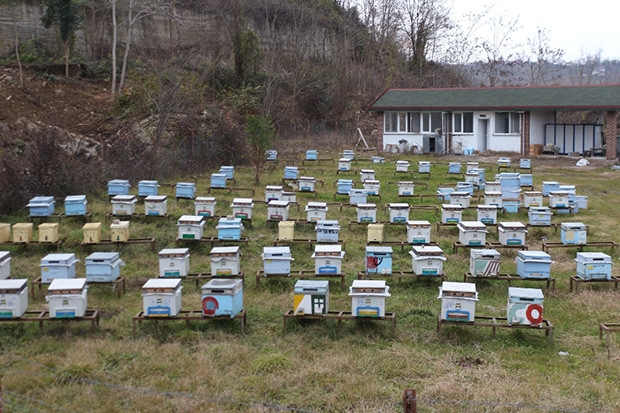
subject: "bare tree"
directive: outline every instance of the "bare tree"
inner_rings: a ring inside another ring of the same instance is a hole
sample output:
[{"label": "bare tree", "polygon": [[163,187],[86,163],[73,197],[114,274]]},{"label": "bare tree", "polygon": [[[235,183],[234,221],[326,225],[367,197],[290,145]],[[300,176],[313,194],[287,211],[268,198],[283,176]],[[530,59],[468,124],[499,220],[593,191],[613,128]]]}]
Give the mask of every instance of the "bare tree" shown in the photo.
[{"label": "bare tree", "polygon": [[19,44],[19,37],[17,21],[16,10],[18,6],[18,2],[15,0],[0,0],[0,6],[4,7],[11,10],[11,19],[13,24],[14,40],[14,47],[16,59],[18,66],[20,82],[20,87],[24,86],[23,68],[20,55]]},{"label": "bare tree", "polygon": [[584,85],[596,83],[601,83],[601,78],[597,82],[598,69],[601,65],[601,52],[600,50],[593,54],[585,54],[575,63],[571,72],[571,83],[573,84]]},{"label": "bare tree", "polygon": [[523,60],[527,63],[529,71],[529,81],[530,85],[541,85],[554,84],[558,82],[558,69],[563,63],[562,58],[564,54],[562,49],[555,49],[550,46],[550,40],[545,29],[539,27],[535,37],[527,39],[528,50],[524,56]]}]

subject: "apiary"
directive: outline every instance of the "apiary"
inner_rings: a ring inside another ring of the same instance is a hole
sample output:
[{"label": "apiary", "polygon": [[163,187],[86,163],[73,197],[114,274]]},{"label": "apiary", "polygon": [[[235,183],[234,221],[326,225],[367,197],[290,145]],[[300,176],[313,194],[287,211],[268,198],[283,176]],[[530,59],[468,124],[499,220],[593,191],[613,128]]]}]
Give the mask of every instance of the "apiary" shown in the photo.
[{"label": "apiary", "polygon": [[465,182],[471,183],[472,185],[477,186],[480,184],[480,174],[476,171],[478,170],[471,170],[465,173]]},{"label": "apiary", "polygon": [[130,184],[128,180],[119,179],[116,179],[108,181],[108,196],[123,195],[129,195]]},{"label": "apiary", "polygon": [[342,157],[348,159],[353,160],[355,156],[354,150],[343,150],[342,155]]},{"label": "apiary", "polygon": [[375,175],[376,177],[375,171],[371,169],[361,169],[360,174],[360,178],[361,182],[365,182],[367,180],[375,180]]},{"label": "apiary", "polygon": [[174,317],[181,311],[182,303],[182,279],[178,278],[154,278],[149,280],[142,286],[143,308],[143,312],[146,317]]},{"label": "apiary", "polygon": [[59,239],[59,223],[43,223],[38,226],[39,243],[56,243]]},{"label": "apiary", "polygon": [[470,274],[473,276],[498,276],[500,272],[500,267],[501,255],[496,249],[470,249]]},{"label": "apiary", "polygon": [[234,198],[231,204],[232,211],[235,218],[239,218],[243,220],[248,220],[252,218],[252,213],[254,205],[252,198]]},{"label": "apiary", "polygon": [[418,164],[418,173],[430,173],[430,171],[431,163],[428,161],[419,161]]},{"label": "apiary", "polygon": [[340,245],[319,245],[321,244],[315,246],[314,252],[311,257],[314,259],[315,265],[315,274],[341,274],[341,265],[345,254]]},{"label": "apiary", "polygon": [[416,221],[407,221],[407,242],[410,244],[429,244],[431,241],[431,225],[429,221],[420,220]]},{"label": "apiary", "polygon": [[463,208],[461,205],[449,204],[442,204],[442,224],[452,224],[456,225],[457,223],[461,221]]},{"label": "apiary", "polygon": [[451,174],[460,174],[461,172],[461,163],[457,162],[449,162],[448,169],[448,173]]},{"label": "apiary", "polygon": [[368,230],[367,239],[368,243],[375,242],[383,242],[383,235],[384,225],[382,224],[369,224],[368,227],[367,232]]},{"label": "apiary", "polygon": [[400,160],[396,161],[396,172],[408,172],[410,164],[410,162],[408,161],[403,160]]},{"label": "apiary", "polygon": [[54,279],[66,279],[75,278],[76,272],[76,263],[79,262],[74,253],[57,253],[53,254],[49,254],[42,258],[40,263],[41,281],[43,283],[49,283]]},{"label": "apiary", "polygon": [[498,167],[510,167],[511,163],[511,159],[506,157],[500,157],[497,162],[498,163]]},{"label": "apiary", "polygon": [[64,201],[65,213],[68,216],[78,216],[85,215],[86,213],[87,202],[86,195],[69,195],[71,196],[66,196]]},{"label": "apiary", "polygon": [[551,259],[550,255],[542,251],[519,251],[516,259],[517,265],[517,274],[523,278],[550,278],[550,267],[553,262]]},{"label": "apiary", "polygon": [[30,217],[47,217],[52,216],[55,208],[55,201],[53,196],[38,196],[31,199],[27,205],[30,211]]},{"label": "apiary", "polygon": [[221,217],[218,221],[216,228],[218,232],[218,240],[228,240],[239,241],[241,238],[241,234],[243,227],[242,223],[241,218],[229,217]]},{"label": "apiary", "polygon": [[406,223],[409,219],[409,208],[410,210],[409,204],[405,203],[389,203],[388,208],[389,206],[390,222],[393,223]]},{"label": "apiary", "polygon": [[494,205],[498,207],[499,208],[503,208],[503,204],[502,193],[498,191],[492,191],[488,192],[485,192],[484,196],[485,204],[486,205]]},{"label": "apiary", "polygon": [[466,192],[471,196],[473,196],[474,192],[474,185],[470,182],[457,182],[454,193],[455,192]]},{"label": "apiary", "polygon": [[477,220],[482,223],[486,225],[493,225],[497,223],[497,206],[493,205],[477,205]]},{"label": "apiary", "polygon": [[98,244],[101,240],[101,222],[95,223],[88,223],[84,224],[82,228],[83,232],[83,244]]},{"label": "apiary", "polygon": [[205,222],[203,216],[184,215],[179,218],[177,225],[178,229],[178,239],[193,239],[198,240],[203,237],[203,229]]},{"label": "apiary", "polygon": [[135,211],[137,200],[137,195],[117,195],[112,198],[111,203],[112,203],[113,215],[131,215],[135,213]]},{"label": "apiary", "polygon": [[479,167],[479,162],[471,161],[466,163],[466,171],[469,171],[473,169],[478,169]]},{"label": "apiary", "polygon": [[459,205],[463,208],[469,208],[471,200],[471,196],[469,192],[459,191],[455,191],[451,193],[450,198],[450,204],[455,205]]},{"label": "apiary", "polygon": [[225,175],[227,180],[228,179],[230,180],[234,179],[234,166],[220,166],[219,173]]},{"label": "apiary", "polygon": [[111,240],[113,242],[127,242],[129,239],[129,227],[130,221],[126,221],[114,220],[110,226]]},{"label": "apiary", "polygon": [[308,202],[305,209],[307,217],[306,218],[306,222],[312,222],[324,220],[326,219],[326,215],[328,208],[326,202]]},{"label": "apiary", "polygon": [[316,233],[316,242],[338,242],[339,232],[340,228],[338,220],[324,220],[320,221],[317,221],[315,229]]},{"label": "apiary", "polygon": [[351,169],[351,159],[345,158],[340,158],[338,162],[338,170],[343,172],[352,170]]},{"label": "apiary", "polygon": [[28,279],[0,279],[0,318],[19,318],[27,311],[28,303],[28,291],[27,287]]},{"label": "apiary", "polygon": [[[223,173],[212,173],[210,177],[210,187],[213,188],[226,188],[227,184],[226,186],[227,175]],[[182,197],[185,198],[190,198],[188,197]]]},{"label": "apiary", "polygon": [[283,187],[282,186],[274,185],[267,185],[265,188],[265,202],[269,203],[270,201],[277,200],[281,200],[283,191]]},{"label": "apiary", "polygon": [[498,236],[500,244],[508,246],[517,245],[525,245],[525,238],[527,233],[526,226],[520,222],[498,222]]},{"label": "apiary", "polygon": [[446,260],[440,247],[432,246],[414,245],[409,253],[412,257],[412,270],[414,274],[425,276],[441,276],[443,273],[443,262]]},{"label": "apiary", "polygon": [[224,247],[213,247],[210,253],[211,273],[212,276],[221,275],[240,275],[240,255],[239,246],[226,246]]},{"label": "apiary", "polygon": [[349,195],[353,185],[353,181],[348,179],[338,179],[337,184],[337,194],[344,194]]},{"label": "apiary", "polygon": [[265,154],[266,160],[270,161],[274,161],[277,160],[277,150],[266,150]]},{"label": "apiary", "polygon": [[459,242],[464,245],[470,245],[481,246],[486,243],[486,236],[487,232],[486,225],[479,221],[461,221],[456,225],[459,229]]},{"label": "apiary", "polygon": [[322,314],[324,315],[328,313],[329,291],[329,281],[325,280],[298,280],[294,287],[294,315],[313,315]]},{"label": "apiary", "polygon": [[528,211],[529,225],[534,226],[551,226],[551,218],[553,214],[549,208],[540,206],[541,207],[535,207],[531,206]]},{"label": "apiary", "polygon": [[415,188],[414,182],[408,181],[401,181],[397,183],[398,187],[398,195],[401,196],[413,196],[414,194],[414,186]]},{"label": "apiary", "polygon": [[281,240],[293,240],[294,238],[294,226],[295,222],[293,221],[280,221],[278,224],[278,239]]},{"label": "apiary", "polygon": [[313,177],[302,176],[297,180],[299,191],[304,192],[314,192],[316,183],[316,179]]},{"label": "apiary", "polygon": [[380,193],[380,181],[378,180],[372,180],[368,179],[363,182],[363,189],[366,193],[368,195],[378,196]]},{"label": "apiary", "polygon": [[576,267],[576,276],[581,279],[588,280],[610,280],[612,275],[612,266],[613,264],[609,255],[599,252],[577,252],[575,260],[577,264]]},{"label": "apiary", "polygon": [[85,262],[85,273],[87,282],[111,282],[120,277],[120,268],[125,263],[121,260],[118,252],[95,252],[86,257]]},{"label": "apiary", "polygon": [[541,325],[543,321],[543,310],[544,296],[541,289],[529,288],[509,287],[508,291],[507,314],[507,320],[509,324],[518,324],[536,326]]},{"label": "apiary", "polygon": [[533,186],[533,175],[531,174],[520,174],[519,177],[519,185],[522,187],[529,187]]},{"label": "apiary", "polygon": [[191,182],[177,182],[175,189],[175,194],[176,198],[191,199],[195,197],[196,188],[195,183]]},{"label": "apiary", "polygon": [[519,160],[519,168],[524,169],[531,169],[531,161],[532,160],[523,158]]},{"label": "apiary", "polygon": [[298,167],[294,166],[285,166],[284,173],[284,179],[291,180],[297,180],[299,175],[299,171]]},{"label": "apiary", "polygon": [[214,197],[196,197],[194,202],[195,204],[195,216],[211,217],[215,216],[216,200]]},{"label": "apiary", "polygon": [[207,317],[222,316],[229,316],[232,318],[236,317],[243,309],[243,280],[239,279],[212,279],[201,287],[202,295],[202,308],[203,316]]},{"label": "apiary", "polygon": [[501,197],[501,182],[497,181],[488,181],[490,182],[485,182],[485,193],[491,192],[496,193],[494,192],[499,192]]},{"label": "apiary", "polygon": [[28,243],[32,242],[33,236],[33,223],[18,223],[13,225],[13,243]]},{"label": "apiary", "polygon": [[391,246],[366,246],[366,260],[365,271],[369,274],[373,273],[387,275],[392,274],[392,259],[393,251]]},{"label": "apiary", "polygon": [[384,164],[385,162],[385,158],[381,156],[371,156],[371,163],[374,164]]},{"label": "apiary", "polygon": [[376,223],[376,208],[377,210],[376,204],[372,203],[359,203],[356,205],[357,217],[357,223]]},{"label": "apiary", "polygon": [[569,192],[557,190],[558,191],[550,191],[548,197],[549,207],[554,208],[569,208]]},{"label": "apiary", "polygon": [[7,223],[0,223],[0,243],[6,243],[10,241],[11,239],[11,224]]},{"label": "apiary", "polygon": [[289,210],[289,203],[286,201],[277,200],[273,200],[268,202],[267,213],[267,219],[274,221],[284,221],[288,220]]},{"label": "apiary", "polygon": [[150,195],[144,198],[145,215],[154,216],[163,216],[167,215],[167,196],[163,195]]},{"label": "apiary", "polygon": [[502,203],[504,211],[507,213],[511,213],[515,214],[519,212],[520,201],[517,199],[504,199]]},{"label": "apiary", "polygon": [[542,184],[542,188],[541,186],[543,196],[549,196],[550,191],[555,191],[559,190],[559,186],[560,186],[559,182],[553,181],[543,181]]},{"label": "apiary", "polygon": [[362,189],[352,188],[349,193],[349,201],[351,205],[356,205],[362,203],[366,203],[367,201],[367,193],[365,189]]},{"label": "apiary", "polygon": [[439,200],[444,201],[450,201],[451,195],[455,190],[454,188],[444,187],[439,187],[437,190],[438,198]]},{"label": "apiary", "polygon": [[87,308],[87,287],[85,278],[74,278],[72,279],[54,279],[51,283],[47,291],[46,300],[49,304],[49,312],[51,318],[76,318],[84,316]]},{"label": "apiary", "polygon": [[566,245],[587,245],[587,227],[584,223],[580,222],[562,222],[561,225],[561,242]]},{"label": "apiary", "polygon": [[543,207],[543,196],[541,191],[524,191],[523,194],[523,205],[525,208],[536,207]]},{"label": "apiary", "polygon": [[352,314],[356,317],[385,317],[385,299],[390,296],[389,288],[384,280],[354,280],[350,289],[349,295],[352,300]]},{"label": "apiary", "polygon": [[142,197],[146,197],[152,195],[158,195],[159,186],[158,181],[154,180],[142,180],[138,182],[138,196]]},{"label": "apiary", "polygon": [[307,150],[306,153],[306,160],[318,160],[318,150]]},{"label": "apiary", "polygon": [[11,260],[10,251],[0,251],[0,280],[10,278],[11,274],[10,265]]},{"label": "apiary", "polygon": [[167,248],[162,250],[158,253],[159,263],[159,277],[184,277],[189,274],[190,266],[190,257],[189,248]]},{"label": "apiary", "polygon": [[263,252],[260,257],[263,259],[264,271],[265,276],[272,274],[286,274],[290,275],[291,269],[290,270],[291,262],[294,260],[291,256],[290,248],[287,246],[280,247],[263,247]]},{"label": "apiary", "polygon": [[476,284],[472,283],[456,282],[450,282],[444,281],[439,289],[439,294],[438,298],[441,299],[441,311],[440,320],[452,321],[473,322],[475,318],[475,307],[478,300],[478,293],[476,290]]}]

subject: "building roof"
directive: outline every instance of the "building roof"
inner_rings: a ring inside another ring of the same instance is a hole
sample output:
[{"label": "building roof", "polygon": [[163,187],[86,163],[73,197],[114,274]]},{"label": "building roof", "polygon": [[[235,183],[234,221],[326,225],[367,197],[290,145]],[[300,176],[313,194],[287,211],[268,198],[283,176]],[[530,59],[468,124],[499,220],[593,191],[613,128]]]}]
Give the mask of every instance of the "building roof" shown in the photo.
[{"label": "building roof", "polygon": [[552,111],[597,110],[601,111],[614,110],[620,110],[620,85],[607,85],[526,87],[484,88],[407,89],[387,89],[369,106],[368,110],[377,111],[426,110],[430,111],[485,110],[537,110]]}]

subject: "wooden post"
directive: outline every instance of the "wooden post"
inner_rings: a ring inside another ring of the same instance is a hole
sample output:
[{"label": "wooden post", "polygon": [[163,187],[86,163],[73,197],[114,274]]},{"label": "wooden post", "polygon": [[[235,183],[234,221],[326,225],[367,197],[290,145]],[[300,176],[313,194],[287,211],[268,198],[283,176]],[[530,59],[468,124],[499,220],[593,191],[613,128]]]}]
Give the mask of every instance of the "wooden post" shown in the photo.
[{"label": "wooden post", "polygon": [[0,413],[2,413],[3,409],[3,400],[2,383],[2,377],[0,374]]},{"label": "wooden post", "polygon": [[403,392],[403,397],[404,413],[415,413],[417,412],[416,403],[416,391],[413,389],[405,389]]}]

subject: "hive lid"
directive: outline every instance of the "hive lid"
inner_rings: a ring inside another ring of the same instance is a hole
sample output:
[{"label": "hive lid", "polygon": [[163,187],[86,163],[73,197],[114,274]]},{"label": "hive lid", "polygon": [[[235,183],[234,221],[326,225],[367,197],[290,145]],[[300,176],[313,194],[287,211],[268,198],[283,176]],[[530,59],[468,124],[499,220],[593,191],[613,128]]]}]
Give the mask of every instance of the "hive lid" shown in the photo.
[{"label": "hive lid", "polygon": [[476,257],[474,258],[485,257],[500,258],[501,256],[500,252],[494,249],[471,249],[470,252],[470,257]]},{"label": "hive lid", "polygon": [[167,200],[167,196],[165,195],[150,195],[144,198],[145,202],[162,202]]},{"label": "hive lid", "polygon": [[143,285],[143,289],[175,289],[181,286],[182,279],[178,278],[151,278]]},{"label": "hive lid", "polygon": [[612,258],[608,255],[604,253],[600,252],[577,252],[575,260],[581,262],[595,260],[603,262],[610,263]]},{"label": "hive lid", "polygon": [[195,183],[191,182],[178,182],[176,185],[176,187],[184,187],[195,188]]},{"label": "hive lid", "polygon": [[196,223],[200,223],[204,221],[204,217],[202,216],[188,215],[184,215],[180,217],[178,222],[181,223],[188,223],[192,224]]},{"label": "hive lid", "polygon": [[180,257],[189,256],[189,248],[166,248],[168,249],[163,249],[159,252],[159,256],[175,256]]},{"label": "hive lid", "polygon": [[23,290],[27,285],[28,279],[2,279],[0,282],[0,294],[4,294],[17,292]]},{"label": "hive lid", "polygon": [[311,201],[307,203],[307,209],[310,208],[327,208],[327,203],[325,202],[321,202]]},{"label": "hive lid", "polygon": [[460,229],[467,230],[471,230],[482,231],[487,232],[486,227],[486,225],[479,221],[459,221],[457,225]]},{"label": "hive lid", "polygon": [[357,206],[358,209],[376,209],[376,204],[372,203],[358,203]]},{"label": "hive lid", "polygon": [[561,229],[566,230],[584,230],[588,227],[583,223],[581,222],[565,222],[561,223]]},{"label": "hive lid", "polygon": [[239,251],[239,246],[226,246],[222,247],[213,247],[210,252],[211,255],[216,254],[237,254]]},{"label": "hive lid", "polygon": [[430,225],[431,225],[429,221],[419,220],[410,220],[412,221],[407,221],[407,225],[411,227],[430,227]]},{"label": "hive lid", "polygon": [[329,245],[317,244],[319,245],[315,245],[314,253],[338,253],[342,252],[342,246],[340,245]]},{"label": "hive lid", "polygon": [[270,200],[268,204],[269,207],[288,207],[289,203],[289,201],[279,200]]},{"label": "hive lid", "polygon": [[400,181],[396,184],[399,186],[414,186],[414,182],[412,181]]},{"label": "hive lid", "polygon": [[315,177],[301,176],[297,179],[300,181],[316,181]]},{"label": "hive lid", "polygon": [[375,172],[375,170],[371,169],[361,169],[360,172],[362,174],[374,174]]},{"label": "hive lid", "polygon": [[136,202],[137,200],[137,196],[135,195],[116,195],[112,198],[112,202]]},{"label": "hive lid", "polygon": [[477,300],[478,296],[478,292],[476,290],[476,283],[454,282],[450,282],[444,281],[439,289],[439,294],[438,298],[442,298],[451,297]]},{"label": "hive lid", "polygon": [[115,220],[110,224],[110,228],[113,229],[117,229],[128,228],[130,223],[130,221],[125,221]]},{"label": "hive lid", "polygon": [[437,246],[414,245],[411,252],[419,256],[442,256],[443,252],[441,248]]},{"label": "hive lid", "polygon": [[278,185],[268,185],[264,188],[267,190],[275,190],[275,191],[279,190],[281,191],[283,187]]},{"label": "hive lid", "polygon": [[526,260],[530,260],[547,261],[551,262],[551,256],[545,252],[541,251],[524,251],[520,250],[517,254],[519,259]]},{"label": "hive lid", "polygon": [[217,279],[211,279],[200,288],[204,291],[206,290],[221,289],[234,290],[243,286],[243,279],[233,278],[219,278]]},{"label": "hive lid", "polygon": [[526,228],[525,224],[524,224],[520,222],[499,222],[498,226],[502,228],[517,229],[524,229]]},{"label": "hive lid", "polygon": [[410,205],[406,203],[389,203],[389,208],[392,209],[409,209],[410,207]]},{"label": "hive lid", "polygon": [[53,280],[48,288],[48,292],[52,292],[76,290],[83,290],[86,286],[86,278],[77,278],[61,279],[57,278]]},{"label": "hive lid", "polygon": [[87,230],[100,229],[102,225],[102,223],[100,222],[95,222],[93,223],[87,223],[82,226],[83,230]]},{"label": "hive lid", "polygon": [[324,290],[322,291],[328,290],[329,286],[329,280],[297,280],[294,286],[295,290]]},{"label": "hive lid", "polygon": [[85,202],[86,200],[86,195],[70,195],[65,197],[65,203],[78,203]]},{"label": "hive lid", "polygon": [[108,184],[115,185],[129,185],[129,180],[121,179],[114,179],[109,181],[108,180]]},{"label": "hive lid", "polygon": [[0,251],[0,261],[3,261],[10,257],[10,251]]},{"label": "hive lid", "polygon": [[380,296],[386,297],[390,296],[389,292],[389,286],[387,286],[384,280],[354,280],[350,288],[349,296],[367,295]]},{"label": "hive lid", "polygon": [[488,197],[495,196],[501,196],[501,191],[485,191],[485,196],[490,196]]},{"label": "hive lid", "polygon": [[263,247],[263,253],[266,254],[290,254],[290,247],[286,246],[276,246],[274,247]]},{"label": "hive lid", "polygon": [[75,257],[75,253],[52,253],[54,254],[49,254],[47,255],[43,258],[41,260],[42,263],[47,262],[53,261],[57,261],[65,263],[70,263],[78,261]]},{"label": "hive lid", "polygon": [[392,254],[393,250],[391,246],[366,246],[366,253],[373,253]]},{"label": "hive lid", "polygon": [[157,180],[140,180],[138,184],[139,186],[143,185],[147,186],[152,185],[159,186]]},{"label": "hive lid", "polygon": [[465,191],[454,191],[451,193],[451,197],[457,198],[458,197],[471,197],[471,195],[469,192]]},{"label": "hive lid", "polygon": [[460,205],[456,204],[442,204],[442,209],[447,210],[458,210],[460,211],[464,208]]},{"label": "hive lid", "polygon": [[232,202],[231,206],[253,206],[253,199],[251,198],[234,198]]},{"label": "hive lid", "polygon": [[497,205],[488,205],[478,204],[477,207],[479,209],[496,210],[498,209]]},{"label": "hive lid", "polygon": [[216,201],[215,197],[196,197],[195,200],[196,203],[204,202],[205,203],[215,203]]},{"label": "hive lid", "polygon": [[117,252],[95,252],[86,257],[86,262],[103,260],[101,261],[114,261],[119,259],[121,255]]},{"label": "hive lid", "polygon": [[544,206],[536,207],[530,206],[528,212],[535,213],[547,213],[552,214],[549,207],[542,207]]},{"label": "hive lid", "polygon": [[534,288],[513,287],[509,287],[508,292],[509,297],[514,298],[540,299],[544,298],[543,290]]},{"label": "hive lid", "polygon": [[48,205],[54,202],[54,197],[52,196],[38,196],[31,199],[30,200],[28,205],[27,203],[27,207],[34,207],[44,205]]}]

